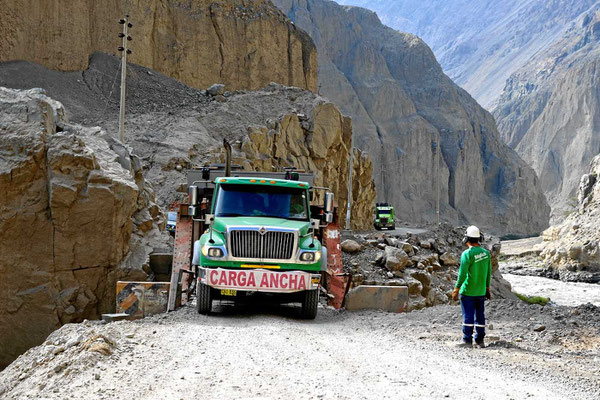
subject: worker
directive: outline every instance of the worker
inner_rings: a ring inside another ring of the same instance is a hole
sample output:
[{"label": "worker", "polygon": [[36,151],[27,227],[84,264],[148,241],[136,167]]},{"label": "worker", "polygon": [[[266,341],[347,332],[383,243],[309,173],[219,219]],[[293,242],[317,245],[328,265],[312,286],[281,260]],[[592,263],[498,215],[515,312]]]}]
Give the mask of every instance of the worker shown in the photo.
[{"label": "worker", "polygon": [[473,331],[475,327],[475,347],[484,349],[485,324],[484,301],[490,299],[491,265],[491,256],[489,251],[481,247],[480,243],[483,239],[479,229],[474,225],[467,228],[464,241],[468,248],[462,253],[458,277],[452,296],[453,301],[458,300],[460,294],[460,302],[462,311],[463,323],[462,329],[463,333],[463,338],[458,347],[473,347]]}]

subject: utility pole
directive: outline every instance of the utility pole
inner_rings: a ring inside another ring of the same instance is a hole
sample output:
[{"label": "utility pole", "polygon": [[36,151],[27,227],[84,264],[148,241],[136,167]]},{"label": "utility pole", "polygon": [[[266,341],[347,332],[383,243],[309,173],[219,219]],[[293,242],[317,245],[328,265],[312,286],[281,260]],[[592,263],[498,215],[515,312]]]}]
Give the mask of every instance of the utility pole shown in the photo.
[{"label": "utility pole", "polygon": [[123,31],[119,35],[122,40],[122,46],[118,47],[118,49],[121,53],[121,84],[120,107],[119,123],[120,139],[124,145],[125,134],[124,132],[125,124],[125,109],[126,87],[126,77],[127,55],[131,54],[131,50],[127,48],[127,42],[132,40],[132,37],[128,35],[128,29],[134,27],[129,21],[129,15],[126,15],[124,19],[120,19],[119,23],[123,26]]},{"label": "utility pole", "polygon": [[438,226],[440,223],[440,189],[441,173],[440,169],[441,149],[441,145],[438,145],[437,158],[437,220]]},{"label": "utility pole", "polygon": [[435,158],[434,160],[436,172],[435,171],[436,181],[436,212],[437,224],[440,224],[440,182],[441,178],[440,175],[440,148],[441,146],[439,142],[434,142],[433,147],[435,151]]},{"label": "utility pole", "polygon": [[384,181],[384,166],[383,161],[382,159],[381,170],[380,174],[381,176],[381,190],[384,195],[384,199],[385,198]]},{"label": "utility pole", "polygon": [[353,135],[354,135],[352,130],[350,147],[349,168],[348,191],[347,208],[346,223],[346,227],[345,225],[346,230],[351,230],[350,223],[351,214],[352,200],[352,180],[354,160]]}]

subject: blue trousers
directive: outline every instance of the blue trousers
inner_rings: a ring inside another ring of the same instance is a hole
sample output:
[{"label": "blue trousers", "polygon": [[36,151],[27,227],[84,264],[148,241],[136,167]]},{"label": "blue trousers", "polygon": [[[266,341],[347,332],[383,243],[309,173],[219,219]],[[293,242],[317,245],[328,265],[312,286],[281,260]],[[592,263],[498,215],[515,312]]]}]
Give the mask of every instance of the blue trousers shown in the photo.
[{"label": "blue trousers", "polygon": [[484,308],[485,296],[470,296],[460,295],[460,301],[463,319],[463,342],[472,343],[473,337],[473,330],[476,329],[475,340],[478,343],[483,342],[485,335],[485,317]]}]

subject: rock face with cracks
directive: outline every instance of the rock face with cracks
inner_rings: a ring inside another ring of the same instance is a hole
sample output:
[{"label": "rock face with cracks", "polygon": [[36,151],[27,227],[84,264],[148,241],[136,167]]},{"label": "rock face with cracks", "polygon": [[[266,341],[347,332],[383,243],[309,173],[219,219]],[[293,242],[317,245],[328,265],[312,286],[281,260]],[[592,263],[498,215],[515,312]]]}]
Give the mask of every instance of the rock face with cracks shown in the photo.
[{"label": "rock face with cracks", "polygon": [[117,0],[87,0],[68,2],[56,0],[38,1],[17,1],[1,0],[0,5],[4,13],[0,24],[0,61],[26,60],[41,64],[51,69],[63,71],[81,71],[87,68],[90,55],[95,52],[115,53],[120,43],[117,34],[121,27],[117,22],[126,14],[130,14],[130,20],[133,24],[130,34],[134,39],[128,44],[133,51],[128,60],[153,69],[198,88],[207,87],[216,82],[227,84],[231,89],[258,89],[272,81],[317,91],[317,53],[314,44],[308,35],[296,27],[268,0],[215,1],[201,0],[135,0],[126,2]]},{"label": "rock face with cracks", "polygon": [[552,223],[560,223],[577,202],[577,192],[580,177],[588,171],[589,164],[600,150],[600,96],[599,92],[600,48],[600,4],[597,3],[584,13],[547,48],[539,53],[509,78],[494,113],[503,139],[521,155],[538,173],[541,185],[552,207]]},{"label": "rock face with cracks", "polygon": [[61,104],[47,97],[40,90],[18,91],[0,88],[0,349],[0,367],[4,366],[26,349],[42,342],[49,333],[63,324],[98,317],[100,313],[114,310],[116,280],[145,280],[148,256],[159,239],[165,223],[151,187],[144,179],[140,160],[99,128],[87,128],[67,124]]},{"label": "rock face with cracks", "polygon": [[[177,191],[186,183],[185,169],[203,167],[207,163],[225,161],[221,143],[225,138],[232,144],[234,155],[233,162],[249,170],[269,172],[287,167],[295,167],[315,174],[316,185],[331,187],[336,197],[342,226],[345,221],[348,192],[349,162],[353,123],[327,99],[307,90],[273,83],[258,91],[231,91],[227,86],[211,85],[208,91],[195,89],[149,69],[135,65],[129,65],[126,140],[141,159],[145,176],[155,187],[159,204],[165,208],[182,197]],[[101,126],[108,131],[118,132],[118,91],[111,91],[113,77],[119,68],[118,59],[97,52],[92,57],[90,67],[83,74],[51,71],[28,62],[0,63],[0,84],[18,88],[41,87],[65,105],[71,121]],[[351,224],[354,229],[366,229],[371,225],[375,198],[372,163],[368,155],[355,148],[352,177],[352,213]]]},{"label": "rock face with cracks", "polygon": [[543,232],[543,249],[540,255],[546,265],[550,268],[552,277],[570,281],[600,282],[600,230],[598,226],[598,220],[600,216],[600,185],[597,178],[600,173],[600,156],[596,156],[591,164],[589,173],[581,177],[578,195],[579,202],[576,210],[565,219],[561,224],[550,228]]}]

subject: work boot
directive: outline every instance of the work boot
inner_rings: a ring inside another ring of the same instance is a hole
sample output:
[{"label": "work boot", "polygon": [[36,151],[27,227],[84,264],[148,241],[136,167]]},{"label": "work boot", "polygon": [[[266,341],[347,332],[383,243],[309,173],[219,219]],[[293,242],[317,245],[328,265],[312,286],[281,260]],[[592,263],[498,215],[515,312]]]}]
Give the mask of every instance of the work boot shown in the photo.
[{"label": "work boot", "polygon": [[456,345],[457,348],[472,348],[472,344],[473,343],[464,341]]},{"label": "work boot", "polygon": [[479,342],[477,342],[475,343],[475,347],[481,349],[485,348],[486,347],[484,342],[483,340]]}]

